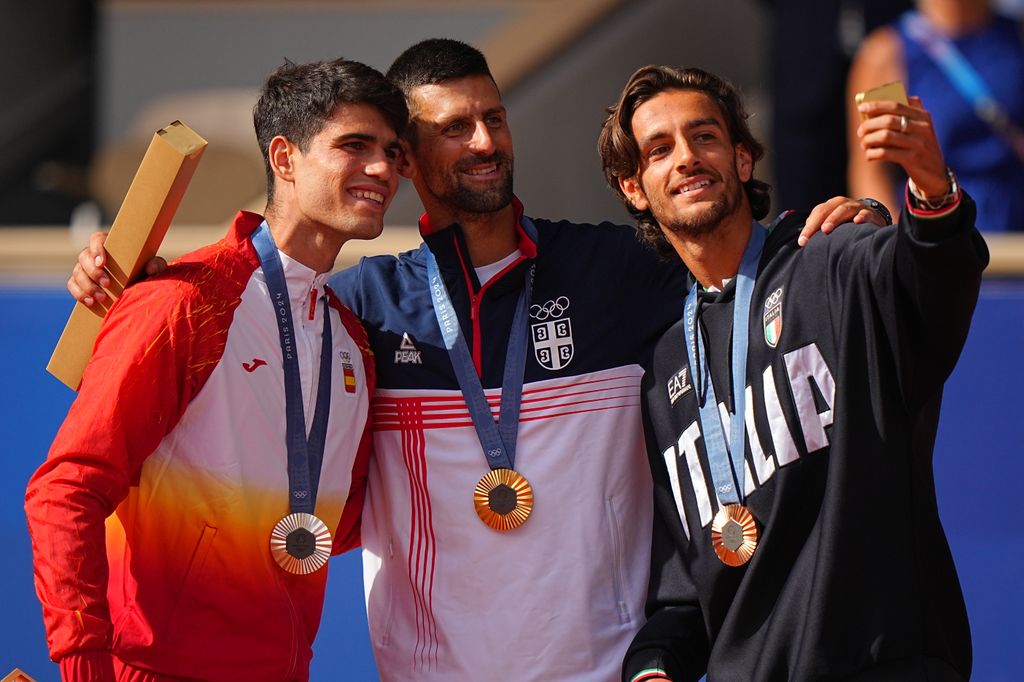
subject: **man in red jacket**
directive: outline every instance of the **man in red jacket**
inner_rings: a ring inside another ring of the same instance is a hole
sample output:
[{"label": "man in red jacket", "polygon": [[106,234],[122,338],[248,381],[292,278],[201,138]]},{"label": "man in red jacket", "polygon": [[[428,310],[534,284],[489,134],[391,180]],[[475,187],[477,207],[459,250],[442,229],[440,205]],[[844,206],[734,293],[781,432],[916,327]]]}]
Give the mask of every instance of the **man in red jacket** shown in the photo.
[{"label": "man in red jacket", "polygon": [[322,609],[328,556],[356,545],[369,455],[368,407],[376,376],[365,333],[355,316],[323,285],[343,244],[350,239],[372,239],[380,234],[386,209],[398,185],[399,140],[408,116],[403,97],[380,73],[360,63],[340,60],[300,65],[286,63],[269,76],[254,111],[256,134],[267,164],[268,202],[265,217],[241,211],[224,239],[181,258],[163,273],[128,289],[109,311],[77,397],[44,463],[29,482],[26,508],[50,652],[65,680],[305,680]]}]

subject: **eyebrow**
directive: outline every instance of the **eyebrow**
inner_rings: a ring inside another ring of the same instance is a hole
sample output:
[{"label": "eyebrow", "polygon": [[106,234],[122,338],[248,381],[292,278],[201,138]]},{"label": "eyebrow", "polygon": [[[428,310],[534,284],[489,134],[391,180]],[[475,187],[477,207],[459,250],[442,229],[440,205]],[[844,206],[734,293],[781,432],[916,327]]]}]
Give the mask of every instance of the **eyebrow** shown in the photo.
[{"label": "eyebrow", "polygon": [[[723,129],[720,121],[713,117],[708,117],[690,120],[684,125],[684,129],[688,131],[701,127],[710,125],[720,129]],[[641,145],[645,145],[669,135],[667,131],[660,129],[647,136],[641,141]]]},{"label": "eyebrow", "polygon": [[369,142],[377,142],[378,138],[374,135],[366,133],[352,132],[340,135],[335,138],[334,142],[342,142],[350,140],[357,140]]},{"label": "eyebrow", "polygon": [[[467,114],[454,114],[428,123],[436,128],[443,128],[455,122],[472,119],[474,116]],[[503,104],[498,106],[490,108],[483,111],[481,116],[486,117],[495,114],[507,115],[506,109]]]}]

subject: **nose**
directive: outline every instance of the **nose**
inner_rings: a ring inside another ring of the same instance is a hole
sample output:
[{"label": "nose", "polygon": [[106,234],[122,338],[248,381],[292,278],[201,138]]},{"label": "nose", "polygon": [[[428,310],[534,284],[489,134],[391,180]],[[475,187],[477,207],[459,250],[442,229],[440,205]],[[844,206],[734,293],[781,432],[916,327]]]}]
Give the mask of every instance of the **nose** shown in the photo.
[{"label": "nose", "polygon": [[367,175],[385,182],[389,181],[396,171],[397,159],[389,158],[386,153],[382,150],[374,155],[373,159],[368,162],[365,169],[366,176]]},{"label": "nose", "polygon": [[674,164],[675,168],[682,171],[689,170],[701,164],[687,140],[677,140],[674,149]]},{"label": "nose", "polygon": [[495,145],[491,132],[484,121],[477,121],[469,144],[472,151],[477,154],[486,155],[492,154],[495,150]]}]

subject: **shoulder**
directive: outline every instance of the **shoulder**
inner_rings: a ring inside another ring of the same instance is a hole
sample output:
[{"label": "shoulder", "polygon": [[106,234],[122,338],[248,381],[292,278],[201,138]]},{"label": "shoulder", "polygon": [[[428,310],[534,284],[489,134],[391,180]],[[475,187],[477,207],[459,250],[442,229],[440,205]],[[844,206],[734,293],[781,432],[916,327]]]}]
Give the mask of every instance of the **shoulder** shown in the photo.
[{"label": "shoulder", "polygon": [[899,30],[895,25],[887,25],[876,29],[867,35],[859,47],[851,65],[849,78],[851,90],[860,91],[878,85],[903,78],[903,48]]},{"label": "shoulder", "polygon": [[109,311],[105,327],[122,318],[129,317],[133,326],[185,322],[190,315],[197,313],[213,316],[228,309],[233,309],[240,301],[241,295],[258,264],[255,252],[245,245],[233,245],[221,240],[178,258],[160,275],[144,279],[126,289]]}]

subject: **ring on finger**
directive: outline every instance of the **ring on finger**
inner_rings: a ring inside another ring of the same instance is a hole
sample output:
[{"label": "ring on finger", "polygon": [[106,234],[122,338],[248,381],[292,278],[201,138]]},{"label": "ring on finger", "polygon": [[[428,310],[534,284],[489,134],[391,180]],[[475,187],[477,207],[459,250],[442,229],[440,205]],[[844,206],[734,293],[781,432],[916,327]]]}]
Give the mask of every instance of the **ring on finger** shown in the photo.
[{"label": "ring on finger", "polygon": [[908,125],[908,119],[906,115],[902,115],[900,118],[900,132],[905,133],[907,129]]}]

